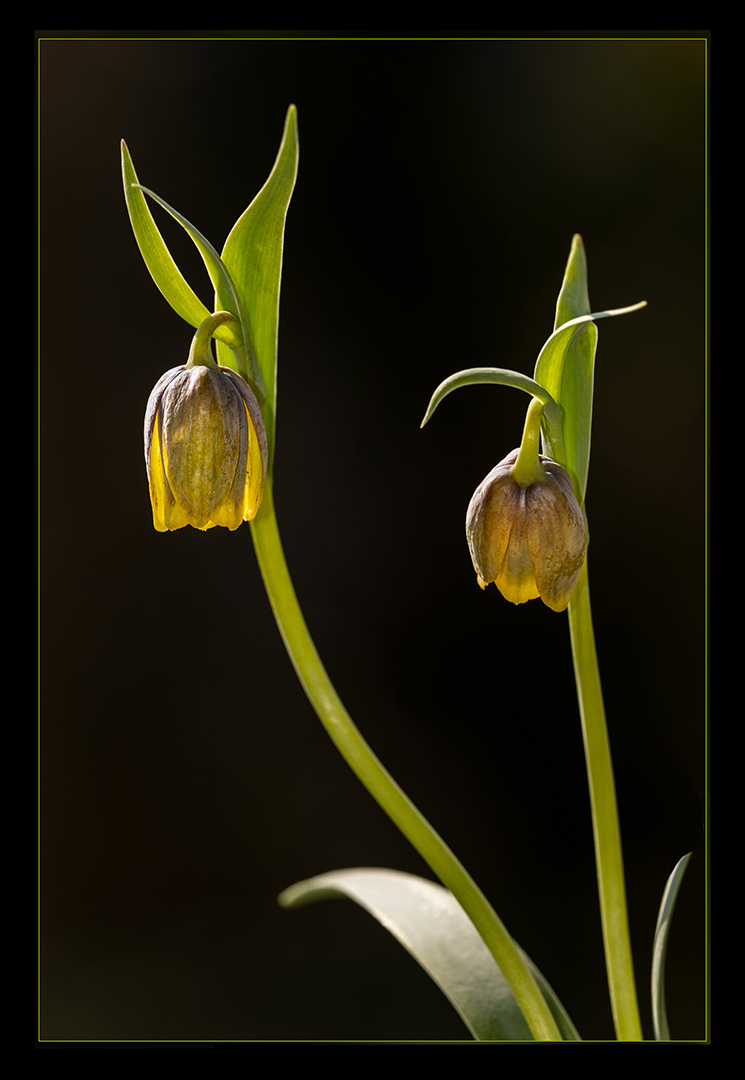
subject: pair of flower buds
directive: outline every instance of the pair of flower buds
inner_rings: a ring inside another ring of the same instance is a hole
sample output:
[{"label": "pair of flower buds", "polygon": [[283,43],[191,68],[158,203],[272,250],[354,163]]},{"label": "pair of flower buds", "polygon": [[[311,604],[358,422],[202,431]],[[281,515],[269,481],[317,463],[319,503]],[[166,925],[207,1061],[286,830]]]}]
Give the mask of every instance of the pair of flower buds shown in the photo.
[{"label": "pair of flower buds", "polygon": [[[210,345],[196,354],[193,346],[188,363],[165,373],[150,394],[145,421],[145,453],[155,528],[159,531],[177,530],[188,524],[202,531],[217,525],[233,530],[256,515],[260,507],[267,464],[267,444],[261,408],[248,383],[234,371],[213,362]],[[586,545],[585,523],[568,472],[550,458],[537,454],[537,428],[527,423],[522,447],[513,451],[491,471],[475,491],[468,508],[466,526],[469,549],[481,588],[494,581],[504,597],[517,604],[539,597],[554,611],[566,609],[584,560]]]}]

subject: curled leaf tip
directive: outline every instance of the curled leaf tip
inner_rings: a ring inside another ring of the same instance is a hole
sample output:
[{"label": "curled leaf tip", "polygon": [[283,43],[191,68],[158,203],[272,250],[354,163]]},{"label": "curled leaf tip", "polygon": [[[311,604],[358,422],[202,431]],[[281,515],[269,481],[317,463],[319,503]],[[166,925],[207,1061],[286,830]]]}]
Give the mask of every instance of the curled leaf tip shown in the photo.
[{"label": "curled leaf tip", "polygon": [[558,405],[545,388],[534,380],[518,372],[499,368],[474,368],[458,372],[445,379],[436,389],[432,396],[423,420],[420,425],[420,429],[425,426],[442,400],[455,389],[464,386],[490,383],[511,386],[521,390],[539,399],[544,405],[547,421],[551,423],[560,420],[561,413]]}]

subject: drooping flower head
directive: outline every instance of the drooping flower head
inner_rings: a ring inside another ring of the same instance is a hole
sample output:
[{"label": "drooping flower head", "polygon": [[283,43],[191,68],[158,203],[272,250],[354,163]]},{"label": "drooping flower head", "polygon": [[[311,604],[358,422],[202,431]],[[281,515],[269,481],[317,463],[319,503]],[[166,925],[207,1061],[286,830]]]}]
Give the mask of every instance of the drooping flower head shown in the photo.
[{"label": "drooping flower head", "polygon": [[526,465],[526,454],[517,466],[524,446],[513,451],[490,472],[475,491],[467,511],[466,534],[473,563],[481,589],[493,581],[505,598],[517,605],[539,597],[553,610],[562,611],[567,607],[578,578],[586,553],[586,529],[583,514],[575,496],[571,479],[566,470],[549,458],[535,453]]},{"label": "drooping flower head", "polygon": [[233,531],[244,521],[254,517],[260,507],[267,464],[267,446],[263,418],[257,399],[247,382],[233,370],[217,365],[207,351],[195,359],[194,348],[187,364],[170,370],[161,377],[150,395],[145,418],[144,441],[154,525],[158,531],[176,530],[188,524],[200,530],[222,525]]}]

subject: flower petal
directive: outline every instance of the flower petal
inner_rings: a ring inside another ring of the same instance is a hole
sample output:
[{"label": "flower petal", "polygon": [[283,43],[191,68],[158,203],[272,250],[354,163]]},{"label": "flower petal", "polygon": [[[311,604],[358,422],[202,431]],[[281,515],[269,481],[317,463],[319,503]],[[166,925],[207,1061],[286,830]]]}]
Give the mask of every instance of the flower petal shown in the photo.
[{"label": "flower petal", "polygon": [[163,438],[165,471],[177,504],[183,509],[188,523],[199,529],[207,528],[215,513],[222,508],[232,488],[240,455],[240,401],[231,384],[220,378],[214,370],[203,365],[185,371],[170,383],[163,397]]},{"label": "flower petal", "polygon": [[514,519],[519,507],[521,489],[511,476],[512,454],[493,469],[475,491],[467,510],[466,533],[473,564],[478,576],[481,587],[496,580],[500,572],[507,550]]},{"label": "flower petal", "polygon": [[547,471],[546,483],[532,485],[528,490],[527,536],[529,548],[535,565],[536,584],[541,598],[552,610],[563,611],[567,607],[578,578],[584,560],[586,547],[586,534],[583,516],[574,496],[569,478],[571,497],[567,495],[564,485]]},{"label": "flower petal", "polygon": [[242,520],[251,520],[257,513],[261,503],[268,458],[266,435],[262,413],[255,395],[243,378],[228,368],[222,366],[219,370],[227,376],[240,396],[244,404],[248,423],[247,438],[248,443]]},{"label": "flower petal", "polygon": [[150,443],[147,448],[146,456],[148,465],[149,486],[154,526],[157,531],[168,531],[169,527],[166,519],[167,491],[167,482],[160,450],[159,413],[155,412],[153,416],[153,423],[150,429]]},{"label": "flower petal", "polygon": [[526,490],[515,484],[519,492],[519,501],[510,532],[508,545],[503,562],[495,582],[499,590],[506,599],[516,604],[520,604],[539,597],[539,592],[536,582],[536,570],[528,541],[526,503]]}]

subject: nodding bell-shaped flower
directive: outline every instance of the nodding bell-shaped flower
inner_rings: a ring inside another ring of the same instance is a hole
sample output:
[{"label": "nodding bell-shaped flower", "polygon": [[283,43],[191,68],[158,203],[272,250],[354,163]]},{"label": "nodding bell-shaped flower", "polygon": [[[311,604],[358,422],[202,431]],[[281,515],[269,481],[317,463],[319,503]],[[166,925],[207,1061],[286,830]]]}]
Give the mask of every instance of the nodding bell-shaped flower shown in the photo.
[{"label": "nodding bell-shaped flower", "polygon": [[506,599],[517,605],[539,597],[554,611],[563,611],[568,605],[585,557],[586,547],[586,529],[582,511],[577,501],[569,473],[550,458],[538,454],[531,440],[539,434],[537,426],[530,440],[504,458],[487,476],[475,491],[468,508],[466,531],[471,556],[481,589],[493,581]]},{"label": "nodding bell-shaped flower", "polygon": [[208,332],[197,332],[187,364],[167,371],[154,387],[147,405],[144,433],[145,453],[155,530],[175,530],[189,525],[201,530],[222,525],[233,531],[257,514],[261,502],[267,463],[267,443],[261,408],[248,383],[233,370],[217,365],[212,357],[210,339],[217,324],[214,320]]}]

